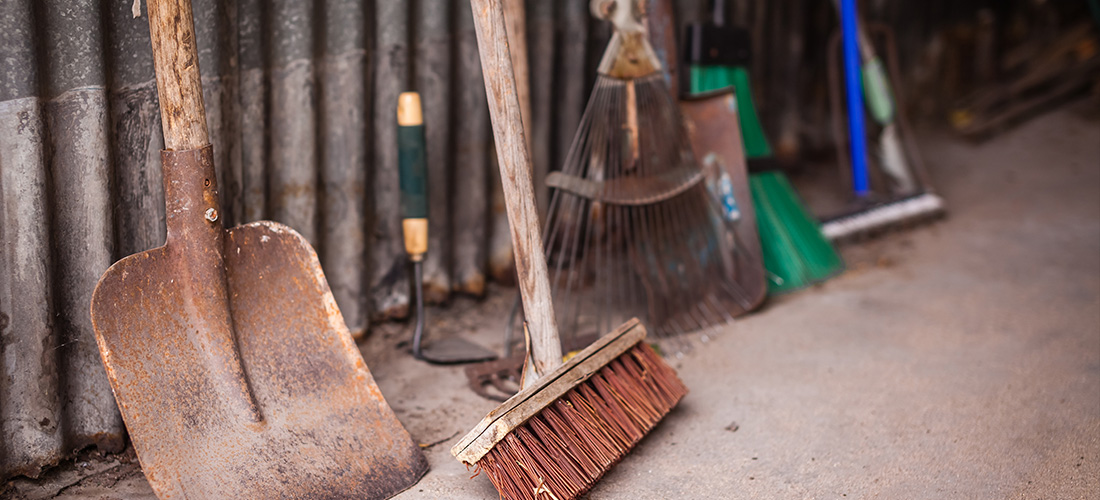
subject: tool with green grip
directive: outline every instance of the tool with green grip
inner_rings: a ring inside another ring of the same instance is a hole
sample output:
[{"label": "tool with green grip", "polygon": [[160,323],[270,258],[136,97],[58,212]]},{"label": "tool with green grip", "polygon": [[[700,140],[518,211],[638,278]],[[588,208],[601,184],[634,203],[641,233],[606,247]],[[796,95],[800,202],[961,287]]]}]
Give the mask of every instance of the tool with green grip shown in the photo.
[{"label": "tool with green grip", "polygon": [[411,260],[415,263],[421,262],[428,249],[428,208],[427,185],[426,149],[423,118],[419,94],[412,92],[401,93],[398,102],[398,127],[397,131],[401,205],[405,246]]},{"label": "tool with green grip", "polygon": [[423,294],[423,262],[428,249],[428,220],[429,212],[427,182],[426,144],[422,108],[419,94],[415,92],[405,92],[398,97],[397,122],[398,162],[401,212],[405,248],[414,269],[414,284],[417,322],[415,326],[412,350],[415,358],[438,364],[470,363],[495,359],[496,355],[489,350],[460,338],[452,337],[436,341],[429,345],[424,346],[425,316]]}]

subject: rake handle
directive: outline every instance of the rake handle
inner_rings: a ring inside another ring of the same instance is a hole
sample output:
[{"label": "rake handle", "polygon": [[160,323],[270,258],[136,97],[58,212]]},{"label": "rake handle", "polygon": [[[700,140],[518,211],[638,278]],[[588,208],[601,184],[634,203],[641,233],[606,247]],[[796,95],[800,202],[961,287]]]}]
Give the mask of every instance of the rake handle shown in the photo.
[{"label": "rake handle", "polygon": [[[562,364],[561,347],[554,313],[533,185],[533,168],[526,143],[515,74],[509,48],[504,10],[501,0],[471,0],[484,82],[486,89],[514,252],[519,287],[530,336],[528,355],[528,365],[539,377]],[[533,384],[535,378],[525,373],[524,385]]]},{"label": "rake handle", "polygon": [[159,100],[161,112],[165,149],[177,151],[202,148],[209,143],[195,37],[191,0],[148,0],[147,5]]}]

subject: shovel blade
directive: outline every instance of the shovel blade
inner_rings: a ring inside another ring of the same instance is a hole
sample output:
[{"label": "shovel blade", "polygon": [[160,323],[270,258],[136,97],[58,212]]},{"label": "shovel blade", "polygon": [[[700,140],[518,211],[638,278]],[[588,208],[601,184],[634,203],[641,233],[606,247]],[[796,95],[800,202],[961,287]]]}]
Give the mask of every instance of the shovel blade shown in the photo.
[{"label": "shovel blade", "polygon": [[[311,246],[292,229],[275,223],[259,222],[233,228],[226,233],[224,249],[226,285],[193,281],[169,245],[122,259],[104,274],[93,297],[92,315],[99,347],[116,397],[145,474],[159,498],[387,498],[413,485],[427,470],[426,460],[384,399],[347,330]],[[227,307],[231,331],[220,344],[200,330],[213,324],[202,311]]]}]

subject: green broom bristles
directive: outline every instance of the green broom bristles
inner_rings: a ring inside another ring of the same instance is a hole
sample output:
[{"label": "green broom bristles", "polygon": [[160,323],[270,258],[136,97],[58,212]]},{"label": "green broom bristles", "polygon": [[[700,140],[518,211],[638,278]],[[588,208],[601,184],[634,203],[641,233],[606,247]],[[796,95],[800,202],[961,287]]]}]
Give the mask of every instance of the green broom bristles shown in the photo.
[{"label": "green broom bristles", "polygon": [[785,175],[777,171],[768,171],[750,175],[750,183],[762,245],[764,263],[769,275],[769,293],[780,293],[794,291],[825,280],[844,270],[844,263],[836,251],[823,235],[816,221],[804,207]]}]

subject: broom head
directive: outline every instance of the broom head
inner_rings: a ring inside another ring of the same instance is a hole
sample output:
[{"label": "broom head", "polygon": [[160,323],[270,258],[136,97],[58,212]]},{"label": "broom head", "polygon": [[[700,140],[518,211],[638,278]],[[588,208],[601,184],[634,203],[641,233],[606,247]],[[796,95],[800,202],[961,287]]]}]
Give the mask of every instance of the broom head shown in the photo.
[{"label": "broom head", "polygon": [[457,459],[484,472],[504,499],[572,499],[587,492],[604,473],[636,445],[687,393],[687,389],[675,373],[644,340],[647,331],[638,319],[632,319],[588,347],[552,372],[540,378],[535,385],[521,391],[489,414],[450,451]]}]

